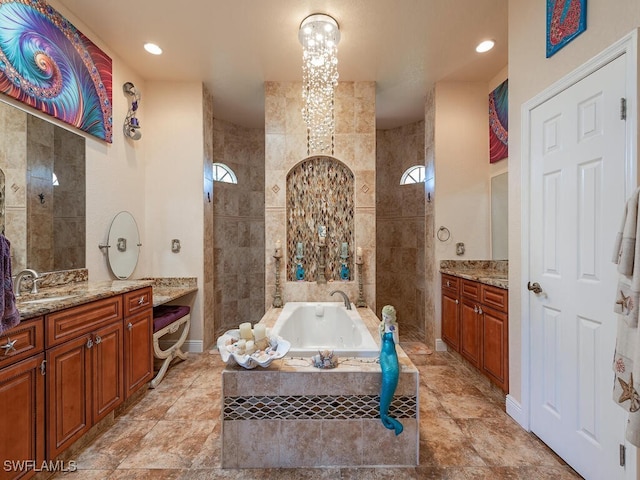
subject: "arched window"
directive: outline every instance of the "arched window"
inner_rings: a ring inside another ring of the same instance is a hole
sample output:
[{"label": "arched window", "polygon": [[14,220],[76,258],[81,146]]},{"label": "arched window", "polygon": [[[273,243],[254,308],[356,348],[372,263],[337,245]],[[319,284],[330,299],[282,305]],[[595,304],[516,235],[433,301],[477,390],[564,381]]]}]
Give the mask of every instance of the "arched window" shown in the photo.
[{"label": "arched window", "polygon": [[237,178],[235,174],[227,165],[220,163],[213,163],[213,180],[220,182],[238,184]]},{"label": "arched window", "polygon": [[402,185],[418,183],[425,183],[425,165],[416,165],[407,169],[403,174],[401,178],[400,183]]}]

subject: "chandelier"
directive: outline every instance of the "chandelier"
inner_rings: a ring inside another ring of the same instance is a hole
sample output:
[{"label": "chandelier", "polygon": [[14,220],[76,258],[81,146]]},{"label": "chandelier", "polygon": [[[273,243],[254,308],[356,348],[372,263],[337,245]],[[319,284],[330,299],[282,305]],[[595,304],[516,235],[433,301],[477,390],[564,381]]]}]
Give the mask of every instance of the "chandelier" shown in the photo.
[{"label": "chandelier", "polygon": [[313,14],[303,20],[299,29],[298,38],[303,47],[303,80],[302,93],[303,103],[302,114],[307,130],[307,154],[328,154],[333,155],[335,122],[334,115],[334,91],[338,82],[337,59],[337,45],[340,39],[340,32],[337,22],[330,16],[323,14]]}]

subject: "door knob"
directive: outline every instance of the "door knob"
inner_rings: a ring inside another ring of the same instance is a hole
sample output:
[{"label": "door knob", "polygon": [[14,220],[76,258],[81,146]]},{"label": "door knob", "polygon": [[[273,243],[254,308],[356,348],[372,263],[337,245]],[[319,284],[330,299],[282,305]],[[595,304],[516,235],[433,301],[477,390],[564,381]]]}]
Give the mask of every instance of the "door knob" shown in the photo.
[{"label": "door knob", "polygon": [[529,291],[533,291],[536,294],[538,294],[542,292],[542,289],[539,283],[535,282],[534,283],[528,282],[527,287]]}]

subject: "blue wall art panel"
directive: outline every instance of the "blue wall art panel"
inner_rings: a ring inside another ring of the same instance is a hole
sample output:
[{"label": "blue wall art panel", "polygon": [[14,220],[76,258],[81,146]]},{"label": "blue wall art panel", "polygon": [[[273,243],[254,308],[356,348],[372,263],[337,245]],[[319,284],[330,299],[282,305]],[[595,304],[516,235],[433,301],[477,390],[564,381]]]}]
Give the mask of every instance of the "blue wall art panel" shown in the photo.
[{"label": "blue wall art panel", "polygon": [[586,11],[587,9],[586,0],[547,0],[546,57],[550,57],[581,33],[586,30]]},{"label": "blue wall art panel", "polygon": [[112,60],[59,13],[43,0],[24,0],[20,1],[0,0],[0,92],[7,95],[109,143],[112,141]]}]

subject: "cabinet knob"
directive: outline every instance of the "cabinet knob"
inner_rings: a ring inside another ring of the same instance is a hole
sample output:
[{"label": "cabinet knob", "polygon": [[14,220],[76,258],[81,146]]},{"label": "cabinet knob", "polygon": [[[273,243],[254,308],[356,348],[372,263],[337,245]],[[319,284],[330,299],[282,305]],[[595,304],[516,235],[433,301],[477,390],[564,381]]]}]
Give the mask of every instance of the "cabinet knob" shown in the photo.
[{"label": "cabinet knob", "polygon": [[446,285],[448,287],[450,287],[450,282],[451,281],[447,280]]},{"label": "cabinet knob", "polygon": [[132,330],[132,324],[130,321],[127,326],[127,328],[128,330]]},{"label": "cabinet knob", "polygon": [[145,298],[146,297],[142,296],[139,298],[138,305],[142,305],[144,303],[145,299]]},{"label": "cabinet knob", "polygon": [[457,298],[455,301],[456,304],[459,304],[459,300]]},{"label": "cabinet knob", "polygon": [[90,337],[87,341],[86,346],[87,349],[91,349],[93,346],[93,342],[91,338]]},{"label": "cabinet knob", "polygon": [[483,313],[483,311],[481,307],[478,307],[478,312],[481,316]]},{"label": "cabinet knob", "polygon": [[477,313],[478,313],[478,306],[476,305],[474,305],[474,312]]},{"label": "cabinet knob", "polygon": [[42,360],[40,367],[41,375],[43,375],[43,377],[46,373],[46,360]]},{"label": "cabinet knob", "polygon": [[9,338],[7,338],[7,342],[6,344],[1,346],[0,348],[4,349],[4,356],[9,355],[10,352],[15,351],[16,351],[15,345],[17,341],[18,340],[13,340],[13,341]]},{"label": "cabinet knob", "polygon": [[102,340],[100,336],[98,335],[96,335],[95,339],[95,343],[96,345],[101,343]]}]

